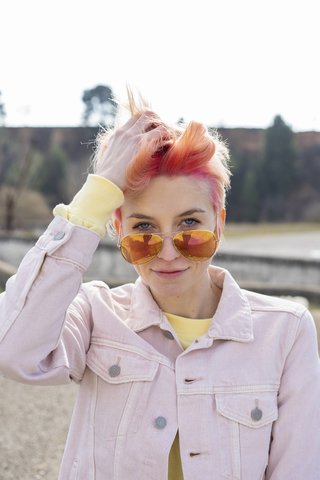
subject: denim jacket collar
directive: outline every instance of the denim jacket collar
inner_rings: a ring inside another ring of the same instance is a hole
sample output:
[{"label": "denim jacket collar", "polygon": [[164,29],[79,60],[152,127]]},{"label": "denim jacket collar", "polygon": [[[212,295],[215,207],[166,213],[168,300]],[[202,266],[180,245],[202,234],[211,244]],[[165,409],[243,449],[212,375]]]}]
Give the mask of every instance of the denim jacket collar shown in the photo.
[{"label": "denim jacket collar", "polygon": [[[206,335],[213,339],[221,339],[232,340],[242,342],[248,342],[253,341],[253,330],[250,305],[246,297],[230,274],[225,270],[214,266],[210,266],[209,271],[211,279],[218,287],[222,289],[222,295],[217,309],[213,317]],[[160,329],[168,329],[168,320],[159,308],[152,296],[148,286],[140,277],[136,282],[132,296],[130,312],[129,316],[126,321],[127,326],[133,331],[138,332],[155,325],[159,325]]]}]

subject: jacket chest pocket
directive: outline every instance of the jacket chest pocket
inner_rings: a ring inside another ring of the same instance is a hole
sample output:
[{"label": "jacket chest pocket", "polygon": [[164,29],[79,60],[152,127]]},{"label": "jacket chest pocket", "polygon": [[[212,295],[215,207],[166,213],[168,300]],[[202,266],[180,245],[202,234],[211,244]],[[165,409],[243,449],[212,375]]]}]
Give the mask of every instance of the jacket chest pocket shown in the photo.
[{"label": "jacket chest pocket", "polygon": [[139,428],[147,403],[152,381],[158,368],[158,363],[147,359],[138,354],[129,351],[101,345],[92,344],[87,356],[87,365],[97,376],[97,389],[94,424],[95,433],[101,440],[122,436],[136,434]]},{"label": "jacket chest pocket", "polygon": [[251,393],[228,394],[215,394],[217,412],[219,415],[219,427],[220,447],[222,459],[222,467],[226,476],[238,480],[260,480],[264,479],[265,471],[268,461],[271,437],[272,422],[276,420],[278,416],[277,399],[277,392],[263,392]]}]

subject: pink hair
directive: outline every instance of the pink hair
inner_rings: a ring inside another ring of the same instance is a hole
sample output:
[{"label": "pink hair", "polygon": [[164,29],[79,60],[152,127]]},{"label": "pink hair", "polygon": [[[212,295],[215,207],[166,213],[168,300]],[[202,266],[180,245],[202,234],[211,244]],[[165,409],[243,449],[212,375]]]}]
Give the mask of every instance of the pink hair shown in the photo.
[{"label": "pink hair", "polygon": [[[229,154],[228,149],[216,131],[209,134],[204,124],[192,121],[185,127],[174,127],[166,125],[159,117],[155,115],[154,128],[161,125],[165,126],[169,133],[153,140],[140,142],[139,150],[128,165],[126,173],[127,179],[127,186],[124,193],[127,198],[142,191],[148,184],[153,177],[160,175],[177,176],[186,175],[191,177],[198,183],[201,188],[205,187],[212,200],[217,214],[225,207],[226,192],[230,185],[230,171],[228,167]],[[109,139],[115,130],[100,133],[97,139],[97,147],[95,155],[96,165],[100,162],[107,147]],[[146,111],[151,111],[146,102],[140,97],[142,104],[137,105],[131,92],[128,92],[129,102],[125,107],[134,115],[139,117]],[[117,218],[121,220],[120,209],[114,213]]]}]

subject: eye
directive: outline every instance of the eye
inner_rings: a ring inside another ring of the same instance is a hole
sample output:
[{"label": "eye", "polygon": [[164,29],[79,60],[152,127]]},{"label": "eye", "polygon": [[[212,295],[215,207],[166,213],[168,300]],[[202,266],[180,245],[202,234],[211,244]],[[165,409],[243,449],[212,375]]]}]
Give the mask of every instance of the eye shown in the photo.
[{"label": "eye", "polygon": [[184,220],[183,220],[182,224],[188,226],[188,227],[191,226],[195,226],[195,225],[200,223],[199,220],[198,220],[194,218],[188,218]]},{"label": "eye", "polygon": [[135,230],[140,230],[142,231],[150,229],[152,227],[151,224],[150,224],[146,222],[142,222],[137,224],[132,228]]}]

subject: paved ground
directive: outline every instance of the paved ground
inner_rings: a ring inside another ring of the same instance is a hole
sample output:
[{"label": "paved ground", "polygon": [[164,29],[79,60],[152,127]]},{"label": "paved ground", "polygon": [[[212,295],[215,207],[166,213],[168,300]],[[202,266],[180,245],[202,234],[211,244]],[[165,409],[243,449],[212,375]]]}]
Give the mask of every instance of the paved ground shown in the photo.
[{"label": "paved ground", "polygon": [[66,386],[50,387],[36,387],[19,384],[0,377],[0,480],[57,480],[67,434],[78,387],[74,384]]},{"label": "paved ground", "polygon": [[[4,379],[0,377],[0,480],[58,480],[59,467],[63,453],[69,425],[78,388],[75,384],[56,387],[36,387],[23,385]],[[320,310],[313,312],[318,330],[318,340],[320,343]]]}]

